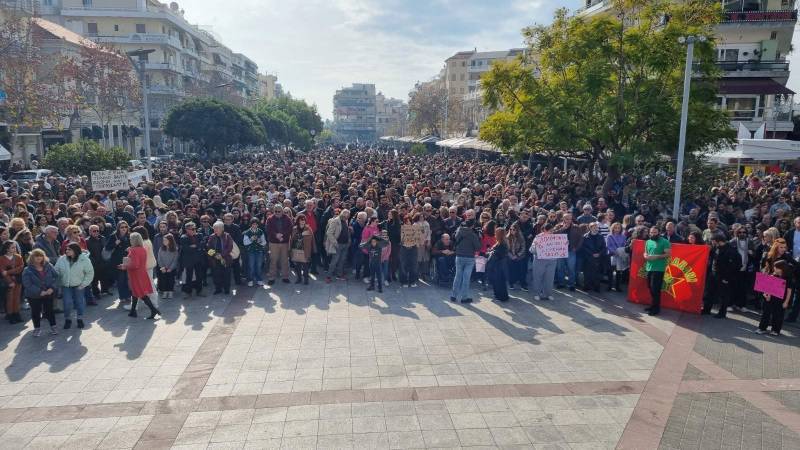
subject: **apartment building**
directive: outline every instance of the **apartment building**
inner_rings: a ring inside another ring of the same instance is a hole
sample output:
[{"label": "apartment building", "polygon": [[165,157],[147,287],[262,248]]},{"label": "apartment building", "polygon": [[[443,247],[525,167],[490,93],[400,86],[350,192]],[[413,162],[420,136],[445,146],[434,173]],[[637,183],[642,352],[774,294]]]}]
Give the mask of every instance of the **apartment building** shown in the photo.
[{"label": "apartment building", "polygon": [[376,89],[374,84],[368,84],[356,83],[349,87],[344,87],[336,92],[333,99],[334,107],[333,114],[334,118],[333,129],[336,139],[342,142],[374,142],[377,138],[377,124]]},{"label": "apartment building", "polygon": [[38,0],[39,15],[98,43],[112,45],[122,51],[142,49],[155,51],[144,57],[147,89],[150,111],[151,146],[154,154],[159,150],[169,150],[172,143],[163,134],[160,128],[162,120],[169,110],[189,96],[208,96],[220,98],[244,105],[256,98],[260,89],[257,64],[249,58],[228,48],[212,33],[188,22],[179,4],[173,1],[168,5],[155,0]]},{"label": "apartment building", "polygon": [[275,98],[280,95],[280,85],[277,81],[277,76],[272,74],[258,74],[259,90],[259,97],[270,100]]},{"label": "apartment building", "polygon": [[[740,123],[752,132],[764,126],[767,138],[784,138],[793,128],[792,116],[793,92],[785,86],[791,72],[786,56],[791,50],[791,44],[797,19],[795,0],[719,0],[724,14],[716,30],[717,63],[723,72],[718,94],[718,106],[728,112],[733,127],[738,129]],[[613,0],[587,0],[584,8],[578,11],[579,15],[588,16],[612,12]]]},{"label": "apartment building", "polygon": [[498,61],[508,61],[513,60],[524,53],[526,49],[514,48],[509,50],[480,52],[475,49],[468,51],[461,51],[446,59],[443,76],[449,103],[455,107],[455,112],[452,108],[448,108],[449,114],[446,135],[450,135],[454,133],[459,135],[470,134],[476,134],[480,125],[490,113],[482,104],[480,84],[480,79],[482,75],[491,69],[492,64]]},{"label": "apartment building", "polygon": [[390,135],[397,136],[405,136],[407,131],[408,106],[403,100],[392,98],[386,98],[383,93],[376,94],[376,136],[379,137]]}]

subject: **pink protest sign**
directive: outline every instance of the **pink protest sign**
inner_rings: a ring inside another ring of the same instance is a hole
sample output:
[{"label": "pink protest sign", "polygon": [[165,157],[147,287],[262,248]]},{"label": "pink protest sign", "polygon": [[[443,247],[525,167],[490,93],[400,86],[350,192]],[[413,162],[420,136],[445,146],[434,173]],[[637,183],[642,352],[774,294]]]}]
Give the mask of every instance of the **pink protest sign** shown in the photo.
[{"label": "pink protest sign", "polygon": [[759,272],[757,272],[754,290],[772,296],[783,299],[786,287],[786,281],[780,278]]},{"label": "pink protest sign", "polygon": [[540,234],[534,239],[534,243],[537,259],[559,259],[568,257],[568,238],[566,234]]}]

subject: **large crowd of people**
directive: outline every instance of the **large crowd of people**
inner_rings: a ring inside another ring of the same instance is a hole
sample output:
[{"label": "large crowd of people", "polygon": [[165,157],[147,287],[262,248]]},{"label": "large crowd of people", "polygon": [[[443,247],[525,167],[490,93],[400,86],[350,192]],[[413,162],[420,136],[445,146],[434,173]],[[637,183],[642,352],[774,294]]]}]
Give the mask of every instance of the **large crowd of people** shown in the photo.
[{"label": "large crowd of people", "polygon": [[[393,283],[412,290],[421,282],[441,286],[443,301],[470,303],[475,289],[491,290],[496,301],[509,301],[509,289],[529,292],[531,302],[553,300],[553,288],[626,291],[633,240],[646,239],[644,260],[652,293],[660,293],[664,267],[673,243],[711,246],[703,314],[717,306],[717,317],[724,317],[729,309],[753,308],[763,312],[758,331],[779,334],[784,320],[797,321],[800,303],[793,295],[800,255],[800,180],[788,174],[744,176],[722,182],[704,196],[687,201],[676,222],[665,205],[642,194],[644,179],[628,176],[608,184],[598,167],[562,168],[443,154],[417,156],[385,150],[324,148],[308,152],[280,151],[217,162],[163,162],[153,168],[152,180],[123,191],[93,192],[88,178],[52,178],[40,183],[13,183],[0,194],[0,292],[5,298],[5,316],[11,324],[24,322],[22,308],[29,308],[35,335],[40,336],[42,319],[47,319],[50,333],[57,334],[56,312],[63,311],[62,328],[70,329],[74,317],[77,328],[84,328],[88,307],[113,291],[119,307],[135,318],[139,302],[149,307],[151,320],[161,314],[153,300],[169,301],[178,288],[186,301],[199,301],[212,288],[215,295],[228,296],[240,285],[339,283],[352,279],[379,293]],[[537,258],[535,240],[552,233],[567,235],[568,256],[559,260]],[[781,298],[754,293],[753,285],[757,271],[785,279],[788,288]],[[658,302],[648,312],[659,315]]]}]

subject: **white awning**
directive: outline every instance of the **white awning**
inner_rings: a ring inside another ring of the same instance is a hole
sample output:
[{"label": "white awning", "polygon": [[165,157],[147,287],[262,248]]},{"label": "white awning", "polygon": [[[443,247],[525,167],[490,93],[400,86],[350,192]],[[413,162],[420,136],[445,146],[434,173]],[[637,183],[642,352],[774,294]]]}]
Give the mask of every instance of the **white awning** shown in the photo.
[{"label": "white awning", "polygon": [[0,161],[12,160],[11,159],[11,153],[4,147],[0,143]]},{"label": "white awning", "polygon": [[742,160],[763,161],[787,161],[800,159],[800,142],[784,140],[770,139],[739,139],[737,144],[724,151],[710,155],[708,159],[711,163],[724,165],[726,164],[735,165]]}]

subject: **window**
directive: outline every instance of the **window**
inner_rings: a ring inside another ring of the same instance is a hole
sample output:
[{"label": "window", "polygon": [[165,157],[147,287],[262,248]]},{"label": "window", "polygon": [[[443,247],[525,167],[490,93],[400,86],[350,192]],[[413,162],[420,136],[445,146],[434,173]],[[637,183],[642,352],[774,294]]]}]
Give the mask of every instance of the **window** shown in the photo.
[{"label": "window", "polygon": [[461,73],[463,74],[460,74],[460,81],[464,81],[465,79],[465,74]]},{"label": "window", "polygon": [[146,32],[146,28],[145,24],[137,24],[135,25],[136,33],[142,34],[145,34]]},{"label": "window", "polygon": [[456,81],[456,74],[454,73],[452,74],[451,75],[451,81]]},{"label": "window", "polygon": [[462,61],[461,64],[462,67],[466,67],[466,62],[464,61]]},{"label": "window", "polygon": [[739,49],[720,49],[720,61],[738,61]]},{"label": "window", "polygon": [[459,88],[459,92],[462,94],[466,93],[465,92],[465,88],[464,87],[460,87],[462,88]]},{"label": "window", "polygon": [[726,100],[726,109],[729,115],[733,119],[746,120],[750,120],[756,117],[756,113],[757,97],[728,97]]},{"label": "window", "polygon": [[770,40],[776,40],[777,38],[777,31],[772,31],[770,36]]},{"label": "window", "polygon": [[92,5],[92,0],[83,0],[82,4],[83,4],[84,7],[91,7]]},{"label": "window", "polygon": [[90,35],[97,35],[98,33],[98,27],[97,23],[87,23],[87,33]]},{"label": "window", "polygon": [[119,31],[119,25],[115,24],[114,26],[114,30],[115,32]]}]

